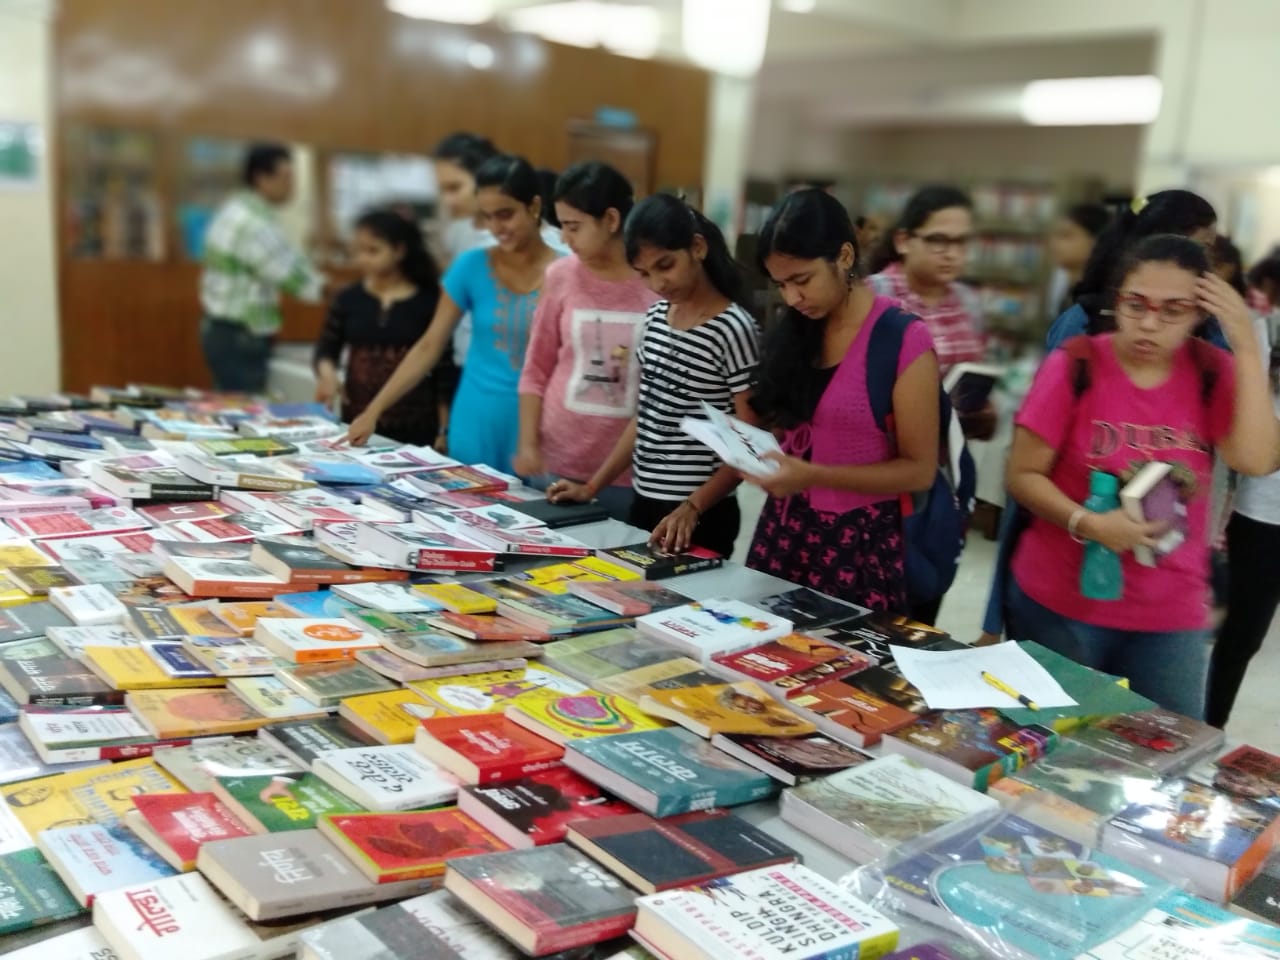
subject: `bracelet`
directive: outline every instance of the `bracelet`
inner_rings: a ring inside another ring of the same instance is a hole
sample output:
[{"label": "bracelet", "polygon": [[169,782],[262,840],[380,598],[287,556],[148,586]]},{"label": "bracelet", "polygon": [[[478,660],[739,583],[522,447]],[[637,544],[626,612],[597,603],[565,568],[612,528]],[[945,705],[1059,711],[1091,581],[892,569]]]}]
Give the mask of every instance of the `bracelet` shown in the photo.
[{"label": "bracelet", "polygon": [[1077,543],[1083,545],[1086,541],[1078,535],[1077,529],[1080,523],[1087,515],[1090,511],[1083,507],[1077,507],[1070,517],[1067,526],[1067,530],[1072,540]]},{"label": "bracelet", "polygon": [[687,506],[694,511],[696,515],[700,518],[703,512],[692,500],[691,497],[687,497],[683,503],[683,505]]}]

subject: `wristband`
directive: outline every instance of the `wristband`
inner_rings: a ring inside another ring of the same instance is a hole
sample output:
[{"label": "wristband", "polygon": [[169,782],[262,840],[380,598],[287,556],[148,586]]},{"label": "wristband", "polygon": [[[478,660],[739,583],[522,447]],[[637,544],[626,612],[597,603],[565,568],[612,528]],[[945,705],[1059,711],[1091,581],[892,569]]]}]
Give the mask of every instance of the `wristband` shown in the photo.
[{"label": "wristband", "polygon": [[1070,517],[1067,526],[1067,530],[1072,540],[1077,543],[1083,545],[1086,541],[1079,536],[1077,528],[1082,520],[1087,516],[1090,511],[1083,507],[1077,507]]},{"label": "wristband", "polygon": [[685,498],[684,504],[694,511],[696,515],[700,518],[703,512],[692,500],[691,497]]}]

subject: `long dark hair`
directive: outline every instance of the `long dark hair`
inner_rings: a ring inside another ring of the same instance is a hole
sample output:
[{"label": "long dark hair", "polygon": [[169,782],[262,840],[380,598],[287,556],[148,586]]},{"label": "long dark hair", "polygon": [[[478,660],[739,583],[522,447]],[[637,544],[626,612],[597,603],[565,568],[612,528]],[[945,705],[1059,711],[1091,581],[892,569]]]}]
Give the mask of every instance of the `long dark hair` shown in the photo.
[{"label": "long dark hair", "polygon": [[1231,277],[1223,278],[1242,296],[1247,295],[1247,290],[1242,252],[1227,235],[1218,234],[1215,238],[1210,251],[1212,265],[1215,270],[1226,265],[1230,265],[1232,269]]},{"label": "long dark hair", "polygon": [[[824,324],[787,307],[780,317],[766,332],[750,404],[770,425],[789,429],[811,419],[821,395],[814,368],[822,349]],[[854,265],[859,261],[855,228],[842,204],[823,190],[810,188],[793,192],[772,209],[758,237],[757,256],[762,272],[767,258],[774,253],[802,259],[822,259],[834,264],[846,244],[852,247]]]},{"label": "long dark hair", "polygon": [[957,188],[946,185],[930,185],[922,188],[910,197],[893,227],[885,231],[868,259],[868,273],[879,273],[892,263],[901,261],[904,256],[897,251],[895,237],[898,231],[910,233],[919,229],[936,213],[945,209],[957,208],[972,209],[972,201],[968,195]]},{"label": "long dark hair", "polygon": [[707,255],[702,265],[713,286],[730,301],[740,304],[746,302],[745,283],[742,271],[730,252],[722,232],[712,221],[677,197],[667,194],[656,194],[637,203],[627,217],[624,229],[625,252],[629,262],[634,263],[643,245],[666,250],[688,250],[693,247],[697,236],[702,236],[707,246]]},{"label": "long dark hair", "polygon": [[1068,208],[1062,216],[1074,223],[1086,232],[1092,237],[1096,238],[1109,223],[1112,218],[1112,213],[1106,206],[1096,203],[1079,203]]},{"label": "long dark hair", "polygon": [[426,248],[422,234],[416,223],[397,212],[389,209],[375,209],[362,214],[355,224],[355,228],[367,231],[392,247],[401,247],[403,252],[399,267],[401,273],[421,291],[431,292],[439,285],[439,269]]},{"label": "long dark hair", "polygon": [[547,200],[543,193],[543,182],[536,169],[524,158],[514,155],[499,154],[483,162],[474,174],[477,188],[497,188],[504,194],[527,206],[531,205],[537,200],[541,200],[545,209]]},{"label": "long dark hair", "polygon": [[[1187,271],[1198,278],[1210,269],[1210,258],[1204,247],[1181,234],[1154,234],[1144,238],[1128,249],[1115,267],[1106,292],[1106,308],[1100,311],[1099,327],[1101,332],[1108,332],[1116,328],[1114,313],[1115,302],[1127,277],[1142,265],[1149,263],[1160,263],[1169,264]],[[1203,337],[1206,325],[1202,324],[1197,328],[1196,335]]]},{"label": "long dark hair", "polygon": [[556,182],[552,196],[555,202],[562,202],[596,219],[601,219],[610,208],[618,210],[621,221],[625,222],[635,204],[633,187],[626,177],[610,165],[595,161],[588,161],[573,165],[564,171]]},{"label": "long dark hair", "polygon": [[431,153],[432,159],[450,162],[466,170],[474,175],[484,162],[499,153],[490,139],[470,132],[460,131],[448,135],[438,142]]},{"label": "long dark hair", "polygon": [[1101,311],[1109,304],[1109,292],[1118,262],[1143,238],[1159,234],[1169,234],[1187,237],[1197,230],[1213,225],[1217,217],[1212,205],[1194,192],[1178,189],[1157,192],[1126,207],[1098,237],[1081,279],[1072,292],[1073,297],[1089,316],[1088,333],[1098,333],[1104,328]]}]

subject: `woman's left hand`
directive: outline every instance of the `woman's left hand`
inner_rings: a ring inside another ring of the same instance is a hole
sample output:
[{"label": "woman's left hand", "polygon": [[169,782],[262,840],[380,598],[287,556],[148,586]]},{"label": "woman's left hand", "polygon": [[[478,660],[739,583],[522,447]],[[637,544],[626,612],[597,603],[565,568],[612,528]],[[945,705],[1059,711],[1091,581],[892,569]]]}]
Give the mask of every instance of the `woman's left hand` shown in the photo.
[{"label": "woman's left hand", "polygon": [[649,543],[668,553],[681,553],[687,550],[691,544],[694,531],[700,519],[700,514],[686,500],[660,521],[653,531]]},{"label": "woman's left hand", "polygon": [[772,452],[763,455],[763,459],[772,461],[778,464],[778,469],[766,476],[745,475],[748,481],[760,487],[772,496],[782,498],[808,489],[814,485],[812,464],[800,458]]},{"label": "woman's left hand", "polygon": [[1256,349],[1257,341],[1252,325],[1253,315],[1245,301],[1225,280],[1212,273],[1205,273],[1196,282],[1196,293],[1199,306],[1217,319],[1234,353],[1251,347]]}]

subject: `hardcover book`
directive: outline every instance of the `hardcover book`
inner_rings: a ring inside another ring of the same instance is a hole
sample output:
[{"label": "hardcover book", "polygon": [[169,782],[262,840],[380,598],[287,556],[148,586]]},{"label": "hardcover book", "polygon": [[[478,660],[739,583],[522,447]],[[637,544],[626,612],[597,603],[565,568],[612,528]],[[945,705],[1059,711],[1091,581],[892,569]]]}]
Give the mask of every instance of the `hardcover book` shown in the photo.
[{"label": "hardcover book", "polygon": [[523,777],[489,785],[464,785],[458,791],[458,807],[512,848],[521,849],[564,841],[569,824],[584,820],[606,819],[633,813],[633,807],[606,794],[598,786],[563,766],[556,766]]},{"label": "hardcover book", "polygon": [[455,777],[429,760],[409,745],[371,745],[326,752],[312,763],[314,773],[337,790],[351,797],[369,811],[388,811],[421,809],[450,802],[456,797],[458,782]]},{"label": "hardcover book", "polygon": [[438,716],[423,720],[415,739],[415,747],[422,755],[468,784],[493,783],[517,778],[558,764],[564,756],[564,747],[531,733],[502,715],[476,715],[472,716]]},{"label": "hardcover book", "polygon": [[567,744],[564,764],[647,814],[661,817],[696,810],[739,805],[770,797],[778,790],[774,780],[720,751],[684,729],[670,728],[661,730],[574,741]]},{"label": "hardcover book", "polygon": [[306,830],[316,827],[320,816],[335,813],[359,812],[362,808],[353,800],[335,790],[327,783],[310,773],[284,773],[215,778],[212,793],[247,827],[256,834]]},{"label": "hardcover book", "polygon": [[658,820],[639,812],[606,820],[579,821],[568,826],[567,841],[638,890],[646,894],[696,884],[765,867],[797,862],[800,858],[796,851],[749,823],[725,810],[694,812]]},{"label": "hardcover book", "polygon": [[504,850],[507,846],[455,807],[447,807],[436,810],[413,812],[348,814],[328,816],[321,819],[319,829],[368,879],[376,883],[443,876],[447,862],[453,859]]}]

